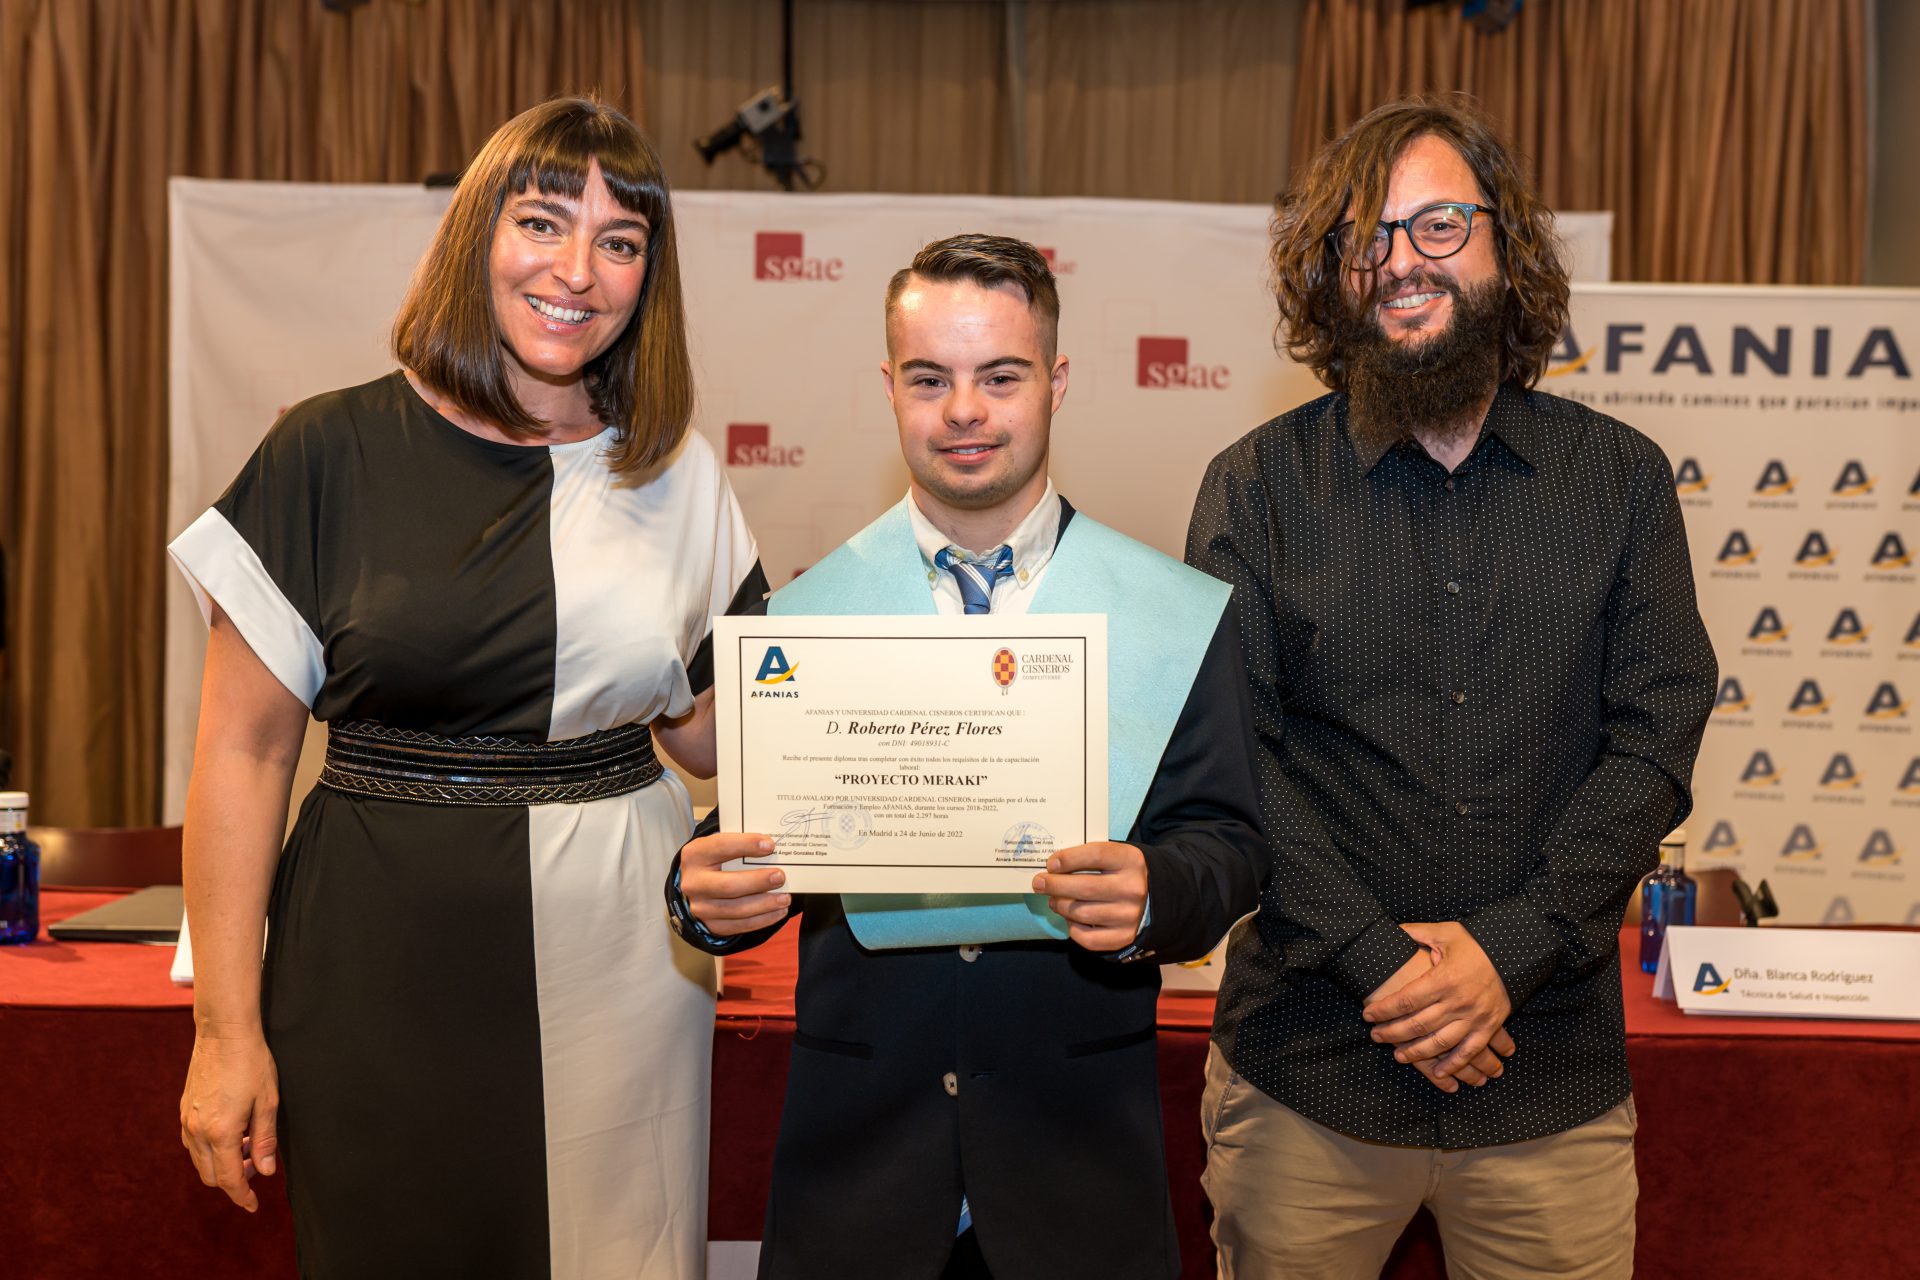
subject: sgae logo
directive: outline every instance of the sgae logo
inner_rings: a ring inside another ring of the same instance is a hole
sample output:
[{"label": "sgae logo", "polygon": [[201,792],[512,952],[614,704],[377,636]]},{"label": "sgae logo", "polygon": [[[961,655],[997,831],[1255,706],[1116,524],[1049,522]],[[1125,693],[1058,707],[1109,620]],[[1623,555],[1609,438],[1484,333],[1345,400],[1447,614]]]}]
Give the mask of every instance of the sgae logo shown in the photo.
[{"label": "sgae logo", "polygon": [[1867,474],[1862,464],[1856,460],[1849,460],[1842,469],[1832,488],[1834,495],[1840,497],[1860,497],[1871,493],[1875,483],[1874,477]]},{"label": "sgae logo", "polygon": [[1815,716],[1829,714],[1831,709],[1829,700],[1824,696],[1816,680],[1810,678],[1802,681],[1792,698],[1787,709],[1788,714],[1798,716]]},{"label": "sgae logo", "polygon": [[1714,965],[1710,962],[1700,964],[1693,986],[1694,993],[1711,996],[1727,993],[1730,983],[1726,980],[1722,979]]},{"label": "sgae logo", "polygon": [[756,679],[758,683],[765,685],[778,685],[793,679],[797,674],[797,664],[789,664],[781,646],[769,646],[765,654]]},{"label": "sgae logo", "polygon": [[1230,372],[1227,366],[1192,362],[1189,357],[1189,339],[1182,337],[1161,337],[1141,336],[1137,345],[1137,386],[1150,388],[1226,390],[1229,386]]},{"label": "sgae logo", "polygon": [[1863,863],[1896,865],[1900,862],[1901,852],[1885,829],[1875,829],[1868,838],[1859,856],[1859,861]]},{"label": "sgae logo", "polygon": [[758,232],[755,237],[754,278],[758,280],[781,281],[819,281],[838,282],[842,277],[845,263],[839,258],[808,257],[805,252],[803,234],[799,232]]},{"label": "sgae logo", "polygon": [[1715,822],[1702,846],[1701,854],[1723,857],[1729,857],[1739,854],[1741,847],[1733,826],[1729,821],[1723,819]]},{"label": "sgae logo", "polygon": [[727,465],[732,466],[766,466],[783,468],[804,466],[806,450],[804,446],[781,447],[771,443],[769,423],[729,423],[727,430]]},{"label": "sgae logo", "polygon": [[1676,491],[1681,495],[1703,493],[1709,489],[1712,477],[1703,473],[1696,459],[1689,457],[1681,460],[1675,474]]},{"label": "sgae logo", "polygon": [[1751,545],[1745,533],[1738,529],[1733,529],[1729,533],[1717,557],[1720,563],[1726,565],[1746,565],[1754,563],[1759,549]]},{"label": "sgae logo", "polygon": [[1871,562],[1872,568],[1880,570],[1892,570],[1910,568],[1913,562],[1913,554],[1906,549],[1901,535],[1897,532],[1889,532],[1883,536],[1875,551]]},{"label": "sgae logo", "polygon": [[1761,609],[1750,629],[1749,639],[1757,643],[1784,643],[1787,639],[1791,628],[1782,621],[1776,609],[1767,605]]},{"label": "sgae logo", "polygon": [[1040,246],[1035,246],[1046,261],[1051,271],[1056,275],[1074,274],[1077,269],[1077,262],[1066,260],[1060,260],[1056,247]]},{"label": "sgae logo", "polygon": [[1765,466],[1755,486],[1755,492],[1761,496],[1776,497],[1791,494],[1796,484],[1795,480],[1779,460],[1770,460]]},{"label": "sgae logo", "polygon": [[1863,714],[1869,719],[1880,720],[1899,718],[1907,716],[1908,707],[1891,681],[1883,681],[1876,688]]},{"label": "sgae logo", "polygon": [[1729,676],[1724,679],[1716,697],[1713,713],[1729,715],[1740,714],[1750,711],[1751,705],[1737,677]]},{"label": "sgae logo", "polygon": [[1775,786],[1780,783],[1781,775],[1775,766],[1769,753],[1764,748],[1754,752],[1740,775],[1739,783],[1743,786]]},{"label": "sgae logo", "polygon": [[[1836,366],[1832,328],[1823,325],[1797,331],[1788,325],[1774,328],[1770,340],[1754,329],[1735,324],[1727,335],[1716,334],[1712,350],[1695,324],[1675,324],[1658,344],[1650,372],[1658,376],[1680,366],[1704,375],[1714,374],[1717,360],[1735,376],[1746,376],[1755,364],[1776,376],[1787,376],[1798,368],[1817,378],[1832,377]],[[1617,322],[1607,325],[1602,346],[1583,349],[1571,326],[1564,328],[1547,376],[1584,372],[1597,352],[1604,349],[1603,369],[1608,373],[1619,373],[1629,356],[1643,356],[1652,348],[1645,323]],[[1844,366],[1844,377],[1859,378],[1873,368],[1884,368],[1900,379],[1911,377],[1907,361],[1891,328],[1870,328]]]},{"label": "sgae logo", "polygon": [[1821,531],[1813,530],[1808,533],[1795,557],[1795,563],[1804,568],[1810,568],[1830,566],[1834,562],[1835,554]]},{"label": "sgae logo", "polygon": [[1819,785],[1824,789],[1835,791],[1846,791],[1859,789],[1861,780],[1847,753],[1836,753],[1830,760],[1821,777]]},{"label": "sgae logo", "polygon": [[1857,645],[1866,643],[1872,627],[1862,623],[1856,611],[1851,608],[1841,608],[1827,634],[1828,642],[1835,645]]},{"label": "sgae logo", "polygon": [[1782,861],[1811,861],[1823,859],[1823,851],[1807,823],[1795,825],[1781,849],[1779,856]]}]

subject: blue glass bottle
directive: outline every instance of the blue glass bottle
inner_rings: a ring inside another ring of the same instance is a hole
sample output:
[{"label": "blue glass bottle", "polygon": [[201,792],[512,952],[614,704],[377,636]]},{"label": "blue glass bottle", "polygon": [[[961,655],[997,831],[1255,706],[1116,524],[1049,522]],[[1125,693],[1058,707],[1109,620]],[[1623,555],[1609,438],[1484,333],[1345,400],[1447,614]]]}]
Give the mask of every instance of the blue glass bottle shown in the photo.
[{"label": "blue glass bottle", "polygon": [[1685,830],[1677,829],[1660,842],[1660,866],[1644,881],[1641,932],[1640,967],[1648,974],[1656,973],[1668,925],[1690,926],[1694,923],[1698,885],[1684,870]]},{"label": "blue glass bottle", "polygon": [[40,852],[38,846],[27,837],[26,826],[29,795],[23,792],[0,792],[0,945],[25,944],[34,941],[39,930],[38,889]]}]

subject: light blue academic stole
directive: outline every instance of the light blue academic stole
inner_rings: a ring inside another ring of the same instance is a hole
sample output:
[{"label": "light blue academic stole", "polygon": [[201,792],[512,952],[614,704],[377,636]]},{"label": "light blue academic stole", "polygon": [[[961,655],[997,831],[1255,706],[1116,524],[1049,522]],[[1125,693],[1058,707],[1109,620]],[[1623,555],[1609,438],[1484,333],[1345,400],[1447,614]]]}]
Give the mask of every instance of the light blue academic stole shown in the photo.
[{"label": "light blue academic stole", "polygon": [[[1230,594],[1230,587],[1076,512],[1050,558],[1030,613],[1096,613],[1108,616],[1109,839],[1123,841],[1131,830]],[[904,500],[769,599],[768,615],[928,615],[937,612]],[[871,950],[1024,940],[1066,939],[1066,924],[1039,895],[842,895],[846,917],[859,943]]]}]

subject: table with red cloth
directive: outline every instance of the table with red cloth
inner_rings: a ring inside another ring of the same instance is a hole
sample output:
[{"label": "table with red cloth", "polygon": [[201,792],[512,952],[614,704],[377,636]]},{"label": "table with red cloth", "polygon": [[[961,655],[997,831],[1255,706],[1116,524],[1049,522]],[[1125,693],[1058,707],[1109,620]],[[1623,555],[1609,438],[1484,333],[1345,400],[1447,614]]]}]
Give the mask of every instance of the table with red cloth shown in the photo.
[{"label": "table with red cloth", "polygon": [[[1910,1223],[1920,1196],[1920,1023],[1689,1017],[1650,997],[1651,979],[1629,964],[1623,971],[1629,1051],[1640,1115],[1637,1274],[1642,1277],[1798,1277],[1837,1272],[1859,1280],[1920,1274]],[[168,983],[171,948],[108,943],[51,943],[0,949],[0,1065],[7,1101],[0,1108],[0,1275],[21,1280],[178,1275],[203,1280],[294,1276],[291,1225],[280,1178],[261,1180],[261,1211],[250,1217],[198,1182],[177,1139],[178,1091],[193,1039],[189,992]],[[794,936],[791,929],[755,952],[728,960],[716,1027],[709,1236],[717,1240],[758,1239],[793,1029]],[[1205,1201],[1198,1182],[1204,1154],[1197,1122],[1211,995],[1167,992],[1160,1000],[1160,1068],[1171,1188],[1188,1277],[1213,1275]],[[1398,1280],[1444,1274],[1436,1234],[1423,1213],[1405,1233],[1385,1274]],[[42,920],[53,922],[112,898],[112,893],[45,892]]]}]

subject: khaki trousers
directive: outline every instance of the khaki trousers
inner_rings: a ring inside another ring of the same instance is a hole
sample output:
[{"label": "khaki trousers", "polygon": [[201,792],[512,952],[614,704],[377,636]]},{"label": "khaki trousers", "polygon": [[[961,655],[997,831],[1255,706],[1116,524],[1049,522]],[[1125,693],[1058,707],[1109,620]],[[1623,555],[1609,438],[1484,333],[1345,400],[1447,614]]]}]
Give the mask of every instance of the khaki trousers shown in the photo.
[{"label": "khaki trousers", "polygon": [[1402,1229],[1423,1203],[1438,1222],[1451,1280],[1516,1280],[1545,1276],[1610,1280],[1632,1276],[1637,1192],[1633,1145],[1637,1121],[1633,1099],[1570,1131],[1512,1144],[1454,1151],[1358,1141],[1313,1122],[1236,1076],[1216,1047],[1210,1047],[1201,1117],[1209,1154],[1203,1183],[1216,1213],[1213,1231],[1221,1280],[1350,1280],[1378,1277]]}]

